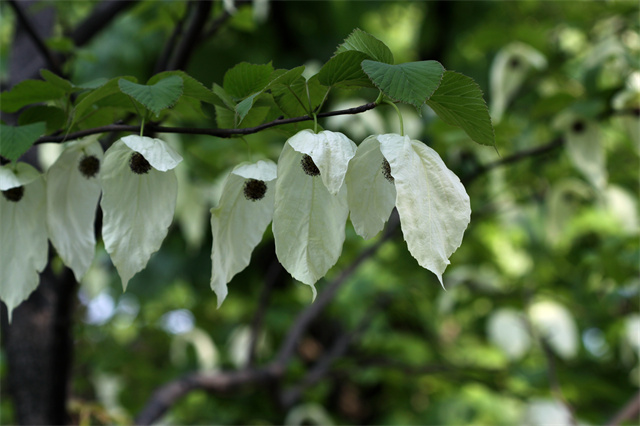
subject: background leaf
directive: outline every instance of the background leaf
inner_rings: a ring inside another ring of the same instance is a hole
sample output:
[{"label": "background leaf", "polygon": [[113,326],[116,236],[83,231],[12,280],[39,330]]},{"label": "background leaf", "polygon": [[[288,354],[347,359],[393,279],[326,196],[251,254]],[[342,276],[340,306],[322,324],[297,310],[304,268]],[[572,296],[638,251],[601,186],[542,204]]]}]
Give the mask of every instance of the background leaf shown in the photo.
[{"label": "background leaf", "polygon": [[376,86],[392,99],[413,105],[419,109],[431,96],[441,83],[444,70],[443,66],[437,61],[427,61],[413,62],[396,65],[391,65],[379,62],[368,60],[362,61],[362,68]]},{"label": "background leaf", "polygon": [[443,76],[441,84],[426,103],[431,107],[444,122],[462,128],[474,142],[484,145],[495,145],[495,136],[489,113],[480,88],[471,78],[452,71],[446,71]]},{"label": "background leaf", "polygon": [[11,90],[0,93],[0,110],[10,113],[15,112],[25,106],[36,103],[59,99],[65,95],[65,91],[53,84],[49,82],[37,80],[26,80],[14,86]]},{"label": "background leaf", "polygon": [[142,104],[157,115],[164,109],[172,107],[182,95],[183,91],[183,79],[179,76],[175,75],[164,79],[152,85],[143,85],[131,82],[124,79],[119,80],[118,84],[122,92],[129,95]]},{"label": "background leaf", "polygon": [[124,77],[117,77],[110,80],[91,91],[81,95],[78,99],[73,115],[74,122],[77,122],[83,119],[86,114],[87,114],[94,104],[110,95],[118,94],[122,94],[121,98],[126,98],[127,96],[121,92],[119,85],[119,81],[123,79],[132,82],[138,82],[135,77],[126,76]]},{"label": "background leaf", "polygon": [[0,155],[12,161],[15,161],[30,148],[37,139],[45,133],[46,127],[46,123],[41,122],[17,127],[0,124]]}]

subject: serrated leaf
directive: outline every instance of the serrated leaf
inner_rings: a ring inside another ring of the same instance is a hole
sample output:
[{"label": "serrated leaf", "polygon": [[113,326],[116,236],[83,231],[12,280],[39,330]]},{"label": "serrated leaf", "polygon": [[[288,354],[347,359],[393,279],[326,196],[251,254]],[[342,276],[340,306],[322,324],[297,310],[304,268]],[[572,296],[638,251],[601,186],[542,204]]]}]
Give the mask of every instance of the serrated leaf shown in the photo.
[{"label": "serrated leaf", "polygon": [[[133,83],[138,82],[135,77],[126,76],[124,77],[117,77],[108,81],[102,85],[78,97],[78,100],[74,110],[74,123],[82,119],[94,104],[108,96],[121,93],[119,86],[119,81],[124,79]],[[126,97],[128,96],[122,93],[122,97]]]},{"label": "serrated leaf", "polygon": [[345,51],[335,55],[322,67],[318,74],[318,81],[325,86],[345,86],[368,87],[373,87],[371,81],[363,71],[361,65],[362,61],[371,57],[365,53],[357,51]]},{"label": "serrated leaf", "polygon": [[[218,307],[222,304],[227,294],[227,284],[236,274],[244,269],[249,265],[251,253],[260,241],[273,215],[275,194],[276,164],[270,161],[259,161],[254,164],[242,164],[236,167],[226,179],[218,207],[211,210],[211,225],[213,240],[211,256],[212,262],[211,286],[218,298]],[[266,191],[262,198],[254,200],[248,198],[245,194],[245,186],[249,179],[261,180],[266,186]]]},{"label": "serrated leaf", "polygon": [[275,207],[272,228],[275,241],[277,257],[285,269],[296,279],[311,286],[327,272],[337,261],[341,253],[345,237],[345,226],[348,214],[346,186],[342,186],[338,195],[331,195],[325,186],[320,176],[313,177],[306,174],[301,167],[302,154],[295,150],[286,142],[278,162],[278,178],[276,182]]},{"label": "serrated leaf", "polygon": [[69,81],[57,75],[50,71],[45,69],[41,69],[40,74],[44,80],[54,85],[62,90],[66,93],[70,93],[74,92],[75,86]]},{"label": "serrated leaf", "polygon": [[45,133],[46,127],[46,123],[40,122],[21,126],[10,126],[0,124],[0,155],[12,161],[15,161],[30,148],[37,139]]},{"label": "serrated leaf", "polygon": [[315,111],[321,104],[328,92],[329,88],[320,84],[316,75],[307,80],[303,77],[299,77],[291,85],[279,85],[273,88],[272,92],[275,102],[287,117],[292,117],[303,116],[309,114],[308,108],[311,107],[311,111]]},{"label": "serrated leaf", "polygon": [[50,82],[37,80],[26,80],[14,86],[11,90],[0,93],[0,110],[10,113],[16,112],[23,107],[31,104],[59,99],[65,95],[65,91]]},{"label": "serrated leaf", "polygon": [[235,110],[236,103],[232,96],[227,93],[224,88],[214,83],[212,87],[213,93],[217,96],[223,101],[223,105],[219,105],[225,107],[230,110]]},{"label": "serrated leaf", "polygon": [[[47,254],[48,250],[46,220],[45,214],[46,204],[45,183],[39,173],[30,165],[21,162],[16,165],[15,173],[27,175],[28,179],[23,179],[19,176],[14,176],[15,181],[29,180],[29,183],[23,183],[23,197],[17,202],[10,201],[0,195],[0,242],[0,298],[7,305],[10,321],[12,311],[34,291],[40,282],[39,272],[43,270],[47,263]],[[0,175],[4,175],[4,171],[12,166],[0,166]],[[32,180],[33,175],[38,177]]]},{"label": "serrated leaf", "polygon": [[170,76],[179,76],[183,81],[183,97],[189,97],[215,105],[223,106],[225,105],[221,98],[205,87],[202,83],[183,71],[177,70],[175,71],[168,71],[157,74],[148,80],[147,84],[150,85],[154,84]]},{"label": "serrated leaf", "polygon": [[305,69],[305,66],[300,66],[290,70],[278,69],[274,71],[270,77],[271,81],[267,87],[267,89],[274,87],[278,85],[290,85],[300,77],[301,77]]},{"label": "serrated leaf", "polygon": [[389,64],[393,64],[394,62],[393,54],[390,50],[384,43],[368,33],[359,29],[355,29],[336,50],[335,54],[337,54],[348,51],[358,51],[363,53],[370,57],[373,60]]},{"label": "serrated leaf", "polygon": [[25,109],[20,115],[18,121],[18,125],[22,126],[35,123],[42,122],[46,122],[46,129],[45,133],[50,134],[58,130],[62,129],[66,122],[67,117],[65,113],[62,109],[51,106],[38,105]]},{"label": "serrated leaf", "polygon": [[396,65],[391,65],[376,61],[366,60],[362,62],[362,68],[376,86],[386,95],[395,100],[410,104],[414,106],[418,109],[431,97],[440,84],[445,70],[439,62],[435,61],[427,61],[413,62]]},{"label": "serrated leaf", "polygon": [[257,65],[243,62],[238,64],[226,72],[223,81],[223,87],[226,92],[236,99],[242,99],[254,93],[262,91],[270,82],[270,77],[273,72],[273,67],[269,64]]},{"label": "serrated leaf", "polygon": [[143,85],[131,82],[125,79],[119,80],[118,84],[121,91],[130,96],[142,104],[157,116],[163,110],[172,107],[182,95],[184,82],[180,76],[174,75],[159,81],[152,85]]},{"label": "serrated leaf", "polygon": [[495,146],[495,137],[490,115],[480,87],[470,77],[451,71],[446,71],[443,76],[441,84],[433,94],[426,102],[445,123],[462,128],[472,140],[480,144]]}]

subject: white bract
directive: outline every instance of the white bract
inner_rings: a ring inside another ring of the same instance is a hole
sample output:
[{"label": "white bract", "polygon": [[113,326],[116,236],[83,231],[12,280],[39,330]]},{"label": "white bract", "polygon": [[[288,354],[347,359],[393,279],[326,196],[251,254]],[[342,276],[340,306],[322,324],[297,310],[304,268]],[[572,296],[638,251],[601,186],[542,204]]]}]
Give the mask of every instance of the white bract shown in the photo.
[{"label": "white bract", "polygon": [[236,274],[246,268],[249,264],[252,251],[260,241],[273,216],[275,194],[276,164],[271,161],[259,161],[254,164],[243,164],[236,166],[226,179],[218,207],[211,209],[211,225],[213,237],[213,243],[211,256],[212,262],[211,286],[218,298],[218,307],[222,304],[228,293],[227,284]]},{"label": "white bract", "polygon": [[517,92],[532,68],[540,70],[545,68],[547,64],[546,58],[538,51],[529,45],[519,42],[513,42],[499,51],[492,64],[490,74],[491,100],[491,115],[494,123],[500,122],[503,114],[510,101]]},{"label": "white bract", "polygon": [[70,143],[47,172],[47,223],[50,239],[64,263],[73,271],[77,281],[81,280],[91,264],[95,250],[95,233],[94,229],[95,213],[101,190],[99,176],[103,155],[102,148],[95,138]]},{"label": "white bract", "polygon": [[[421,266],[433,272],[442,284],[442,275],[449,262],[449,257],[460,246],[464,232],[470,220],[470,201],[464,187],[457,176],[447,168],[437,153],[419,141],[411,141],[409,137],[395,134],[370,136],[360,145],[349,169],[347,180],[351,218],[357,233],[365,238],[370,238],[379,232],[388,218],[393,207],[392,199],[395,192],[395,202],[400,218],[402,231],[410,252]],[[385,159],[389,164],[383,164]]]},{"label": "white bract", "polygon": [[39,282],[39,273],[46,267],[48,247],[45,210],[46,206],[46,194],[44,181],[36,169],[25,163],[20,162],[14,165],[0,166],[0,223],[0,297],[7,306],[10,321],[13,310],[35,290]]},{"label": "white bract", "polygon": [[356,145],[345,136],[339,133],[324,131],[316,134],[304,129],[289,139],[285,145],[278,161],[273,228],[277,257],[286,270],[296,279],[312,287],[315,296],[314,283],[323,276],[337,261],[341,253],[345,235],[345,226],[348,215],[347,196],[346,187],[343,183],[350,159],[355,155]]},{"label": "white bract", "polygon": [[124,290],[133,275],[145,267],[152,253],[158,250],[167,233],[173,218],[177,195],[177,179],[173,170],[183,158],[162,140],[136,136],[128,136],[118,141],[109,148],[105,154],[101,177],[103,192],[101,206],[104,214],[102,233],[105,246],[121,278]]}]

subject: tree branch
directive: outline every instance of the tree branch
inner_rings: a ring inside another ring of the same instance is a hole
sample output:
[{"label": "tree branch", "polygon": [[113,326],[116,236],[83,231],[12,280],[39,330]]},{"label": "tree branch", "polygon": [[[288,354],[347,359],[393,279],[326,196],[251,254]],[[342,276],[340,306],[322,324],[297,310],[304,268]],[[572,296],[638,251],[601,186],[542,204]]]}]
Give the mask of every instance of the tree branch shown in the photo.
[{"label": "tree branch", "polygon": [[[197,45],[203,28],[205,25],[211,9],[211,0],[197,1],[196,5],[193,9],[192,18],[183,38],[181,40],[176,49],[176,53],[174,59],[169,66],[169,70],[184,69],[192,52]],[[192,1],[190,5],[194,4]]]},{"label": "tree branch", "polygon": [[561,137],[559,137],[546,144],[533,148],[520,151],[502,159],[479,167],[478,169],[461,179],[462,183],[466,185],[482,175],[496,168],[509,164],[515,163],[527,158],[545,154],[563,145],[565,140]]},{"label": "tree branch", "polygon": [[47,63],[50,69],[58,75],[63,76],[57,57],[49,49],[42,38],[35,29],[29,18],[18,4],[16,0],[9,0],[8,2],[14,11],[19,22],[24,28],[38,50]]},{"label": "tree branch", "polygon": [[200,389],[218,393],[227,393],[243,386],[267,383],[277,376],[279,372],[266,368],[264,369],[252,369],[233,372],[199,372],[186,375],[181,378],[168,383],[156,390],[135,420],[136,425],[148,425],[159,419],[169,408],[190,391]]},{"label": "tree branch", "polygon": [[[247,135],[257,133],[261,131],[275,126],[294,123],[313,120],[313,117],[307,116],[301,116],[284,119],[278,119],[254,127],[233,129],[191,128],[181,127],[171,127],[155,126],[152,124],[145,125],[145,130],[157,133],[172,133],[205,135],[223,138],[230,138],[239,135]],[[140,133],[140,126],[120,124],[112,124],[110,125],[87,129],[67,134],[56,134],[40,137],[34,144],[49,143],[59,143],[78,139],[90,135],[111,132],[123,132]],[[373,109],[379,105],[374,102],[357,107],[318,114],[319,118],[339,115],[358,114]]]},{"label": "tree branch", "polygon": [[363,317],[355,330],[343,334],[335,340],[332,346],[305,376],[299,383],[283,393],[280,398],[282,407],[289,408],[298,402],[301,398],[304,390],[318,382],[326,376],[335,360],[344,355],[353,341],[365,331],[371,323],[375,314],[383,307],[389,304],[389,300],[384,297],[377,301],[376,306]]},{"label": "tree branch", "polygon": [[607,426],[619,426],[622,422],[633,419],[637,420],[640,413],[640,390],[628,401],[622,409],[618,412],[607,422]]},{"label": "tree branch", "polygon": [[94,7],[91,13],[83,22],[79,24],[70,36],[76,46],[80,47],[88,43],[94,36],[108,25],[117,15],[136,4],[138,0],[115,0],[111,1],[105,0]]}]

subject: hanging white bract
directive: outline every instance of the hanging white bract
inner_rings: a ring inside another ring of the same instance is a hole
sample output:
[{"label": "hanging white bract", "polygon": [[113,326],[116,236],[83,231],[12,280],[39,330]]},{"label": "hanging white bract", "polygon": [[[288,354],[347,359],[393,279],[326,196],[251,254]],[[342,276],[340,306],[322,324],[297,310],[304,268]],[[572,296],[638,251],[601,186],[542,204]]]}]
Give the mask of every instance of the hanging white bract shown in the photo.
[{"label": "hanging white bract", "polygon": [[127,136],[113,144],[106,152],[101,177],[103,192],[101,206],[104,214],[102,233],[105,246],[121,278],[124,290],[133,275],[145,267],[152,253],[158,250],[167,233],[173,218],[177,195],[177,179],[173,170],[183,158],[165,142],[159,139],[137,136]]},{"label": "hanging white bract", "polygon": [[46,208],[46,194],[44,181],[38,171],[28,164],[20,162],[14,165],[0,166],[0,243],[0,298],[7,306],[10,321],[13,310],[35,290],[39,282],[39,274],[46,266],[48,249],[45,206]]},{"label": "hanging white bract", "polygon": [[278,178],[276,182],[275,207],[272,227],[276,246],[276,254],[283,267],[296,279],[312,287],[315,296],[314,283],[323,276],[337,261],[341,253],[345,235],[345,226],[348,215],[347,196],[346,187],[343,183],[349,162],[355,154],[356,145],[343,134],[327,131],[316,134],[308,130],[303,130],[292,137],[286,142],[278,162]]},{"label": "hanging white bract", "polygon": [[395,134],[369,136],[359,147],[349,169],[347,180],[351,218],[357,233],[365,238],[370,238],[379,232],[388,218],[393,207],[392,198],[395,193],[395,202],[400,218],[402,231],[410,252],[421,266],[433,272],[442,284],[442,275],[449,262],[449,257],[460,246],[464,232],[470,220],[470,200],[459,178],[449,170],[436,152],[419,141],[411,141],[409,137]]},{"label": "hanging white bract", "polygon": [[101,190],[99,177],[103,156],[103,150],[95,137],[84,140],[70,143],[47,172],[47,223],[50,239],[64,263],[73,271],[77,281],[81,280],[91,264],[95,253],[95,232],[94,228],[95,214]]},{"label": "hanging white bract", "polygon": [[277,168],[276,164],[271,161],[259,161],[254,164],[241,164],[235,167],[226,179],[218,207],[211,210],[211,225],[213,237],[213,243],[211,256],[212,262],[211,286],[218,299],[218,307],[222,304],[228,293],[227,284],[236,274],[246,268],[249,264],[252,251],[260,241],[273,216],[275,193],[275,183]]}]

